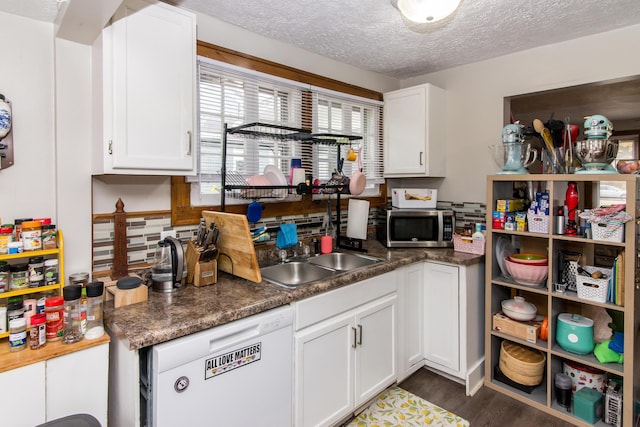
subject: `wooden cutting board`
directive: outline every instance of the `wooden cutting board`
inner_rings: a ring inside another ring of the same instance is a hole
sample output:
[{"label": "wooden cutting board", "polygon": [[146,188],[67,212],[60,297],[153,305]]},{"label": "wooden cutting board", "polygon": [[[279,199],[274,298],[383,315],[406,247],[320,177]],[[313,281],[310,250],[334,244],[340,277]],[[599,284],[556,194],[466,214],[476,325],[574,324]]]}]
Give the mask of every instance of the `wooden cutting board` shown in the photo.
[{"label": "wooden cutting board", "polygon": [[238,276],[257,283],[262,281],[260,270],[257,259],[253,242],[251,238],[248,221],[245,215],[227,213],[211,211],[202,211],[202,217],[205,218],[207,229],[213,221],[220,231],[220,238],[217,246],[219,250],[219,254],[217,260],[219,270]]}]

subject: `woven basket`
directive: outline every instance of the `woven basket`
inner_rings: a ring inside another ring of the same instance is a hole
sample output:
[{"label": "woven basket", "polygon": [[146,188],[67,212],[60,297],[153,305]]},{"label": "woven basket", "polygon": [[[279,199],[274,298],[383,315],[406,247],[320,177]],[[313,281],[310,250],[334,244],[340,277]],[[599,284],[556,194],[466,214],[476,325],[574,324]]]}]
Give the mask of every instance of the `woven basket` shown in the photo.
[{"label": "woven basket", "polygon": [[625,226],[623,225],[611,233],[607,233],[607,227],[599,225],[599,223],[590,221],[592,232],[592,239],[595,240],[615,242],[622,242],[624,235],[624,230]]},{"label": "woven basket", "polygon": [[597,302],[604,303],[607,301],[608,292],[610,280],[612,276],[612,269],[585,266],[584,270],[591,274],[598,271],[606,275],[607,279],[597,279],[585,276],[576,272],[575,276],[578,298]]},{"label": "woven basket", "polygon": [[516,383],[528,386],[532,386],[539,385],[542,381],[546,360],[546,355],[540,351],[508,341],[502,341],[499,362],[499,367],[503,374]]},{"label": "woven basket", "polygon": [[528,231],[538,233],[549,233],[549,215],[537,215],[527,212]]}]

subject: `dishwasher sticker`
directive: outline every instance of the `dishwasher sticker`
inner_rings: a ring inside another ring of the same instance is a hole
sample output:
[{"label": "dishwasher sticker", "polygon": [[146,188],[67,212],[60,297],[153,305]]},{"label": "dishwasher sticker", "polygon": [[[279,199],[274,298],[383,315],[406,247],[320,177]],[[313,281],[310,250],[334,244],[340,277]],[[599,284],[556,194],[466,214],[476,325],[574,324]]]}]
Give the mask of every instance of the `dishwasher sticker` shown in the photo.
[{"label": "dishwasher sticker", "polygon": [[222,354],[216,356],[205,361],[205,381],[219,375],[226,373],[245,366],[261,359],[261,341],[254,344]]}]

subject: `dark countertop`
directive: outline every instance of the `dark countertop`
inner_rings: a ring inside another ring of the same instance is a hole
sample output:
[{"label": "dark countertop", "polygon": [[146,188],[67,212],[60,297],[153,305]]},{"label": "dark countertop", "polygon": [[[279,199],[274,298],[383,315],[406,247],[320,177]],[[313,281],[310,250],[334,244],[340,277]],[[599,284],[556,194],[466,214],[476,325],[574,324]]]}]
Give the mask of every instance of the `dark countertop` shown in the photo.
[{"label": "dark countertop", "polygon": [[135,350],[191,334],[300,300],[394,270],[402,266],[423,261],[433,261],[461,265],[469,265],[484,262],[484,256],[458,252],[451,249],[387,249],[376,241],[366,241],[365,246],[368,250],[367,255],[383,259],[384,262],[369,267],[356,269],[325,280],[321,280],[291,290],[268,282],[256,283],[219,271],[217,284],[201,287],[187,285],[169,294],[150,292],[148,301],[121,307],[114,309],[112,301],[105,303],[104,315],[105,325],[118,339],[128,341],[129,350]]}]

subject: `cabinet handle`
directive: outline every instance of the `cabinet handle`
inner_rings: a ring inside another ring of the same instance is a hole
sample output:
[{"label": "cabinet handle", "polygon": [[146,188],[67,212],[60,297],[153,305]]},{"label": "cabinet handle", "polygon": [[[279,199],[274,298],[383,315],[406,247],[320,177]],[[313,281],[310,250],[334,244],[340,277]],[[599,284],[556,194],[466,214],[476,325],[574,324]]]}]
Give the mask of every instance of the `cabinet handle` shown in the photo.
[{"label": "cabinet handle", "polygon": [[112,140],[109,140],[108,145],[108,154],[111,155],[113,154],[112,144]]},{"label": "cabinet handle", "polygon": [[358,326],[359,336],[357,344],[362,345],[362,325],[359,324]]},{"label": "cabinet handle", "polygon": [[423,153],[425,152],[421,151],[420,154],[419,159],[420,163],[419,163],[422,167],[423,163]]},{"label": "cabinet handle", "polygon": [[192,148],[192,142],[191,131],[187,131],[188,141],[188,143],[187,156],[191,156]]},{"label": "cabinet handle", "polygon": [[353,335],[353,339],[352,348],[356,348],[357,344],[357,329],[354,327],[352,327]]}]

